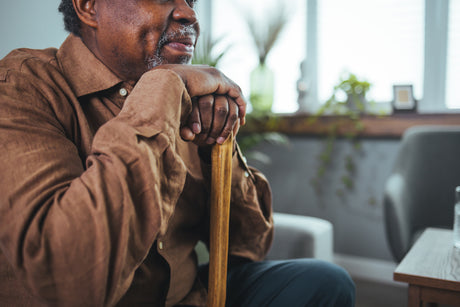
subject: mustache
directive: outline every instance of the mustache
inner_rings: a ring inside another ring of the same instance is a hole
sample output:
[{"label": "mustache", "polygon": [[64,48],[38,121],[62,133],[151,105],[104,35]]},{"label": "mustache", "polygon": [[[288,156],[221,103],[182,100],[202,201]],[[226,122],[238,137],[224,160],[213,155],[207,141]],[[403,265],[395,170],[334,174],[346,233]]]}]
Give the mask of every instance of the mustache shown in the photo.
[{"label": "mustache", "polygon": [[159,50],[167,43],[174,40],[179,39],[183,37],[190,36],[194,36],[195,38],[198,36],[198,32],[194,25],[182,25],[176,30],[168,33],[164,32],[160,38],[158,45],[158,50]]}]

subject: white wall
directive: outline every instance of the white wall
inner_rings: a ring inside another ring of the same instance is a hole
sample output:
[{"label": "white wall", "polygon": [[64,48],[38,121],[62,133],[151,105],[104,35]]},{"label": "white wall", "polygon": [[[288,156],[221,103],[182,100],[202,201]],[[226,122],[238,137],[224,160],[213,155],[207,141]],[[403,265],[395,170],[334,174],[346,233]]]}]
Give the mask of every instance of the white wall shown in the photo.
[{"label": "white wall", "polygon": [[36,48],[59,47],[66,37],[67,33],[64,29],[62,14],[58,12],[58,7],[61,0],[17,0],[9,1],[3,0],[0,4],[0,58],[2,58],[12,50],[21,47]]}]

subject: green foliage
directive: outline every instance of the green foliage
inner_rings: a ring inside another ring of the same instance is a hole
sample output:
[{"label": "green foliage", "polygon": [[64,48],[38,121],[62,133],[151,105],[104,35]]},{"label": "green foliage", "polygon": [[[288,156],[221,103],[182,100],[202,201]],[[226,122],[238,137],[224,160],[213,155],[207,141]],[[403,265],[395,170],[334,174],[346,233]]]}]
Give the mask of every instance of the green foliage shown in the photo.
[{"label": "green foliage", "polygon": [[258,144],[262,142],[267,142],[271,144],[283,145],[287,145],[289,143],[288,139],[285,135],[275,132],[265,132],[263,133],[253,133],[243,136],[238,142],[242,151],[248,151],[252,148]]},{"label": "green foliage", "polygon": [[[253,148],[264,142],[268,143],[283,146],[289,145],[289,140],[287,136],[281,133],[277,132],[262,132],[260,133],[256,133],[238,134],[237,138],[239,146],[244,154],[249,158],[256,161],[266,164],[270,164],[271,160],[269,156],[262,152]],[[276,127],[277,123],[276,117],[272,113],[260,114],[254,114],[250,113],[252,114],[248,114],[246,119],[248,124],[252,121],[256,121],[262,118],[267,122],[268,129],[272,129]]]},{"label": "green foliage", "polygon": [[[332,95],[318,111],[315,115],[318,116],[329,114],[330,115],[345,115],[351,119],[359,121],[360,114],[365,113],[366,95],[372,85],[367,81],[363,80],[359,80],[355,74],[350,73],[348,74],[344,74],[339,80],[339,82],[333,89]],[[346,99],[341,99],[336,96],[341,94]]]},{"label": "green foliage", "polygon": [[256,161],[266,164],[272,163],[270,157],[261,151],[253,149],[255,146],[261,143],[266,142],[273,144],[280,145],[285,145],[289,144],[288,137],[280,133],[274,132],[264,132],[262,133],[253,133],[246,135],[238,136],[238,143],[242,151],[249,158]]},{"label": "green foliage", "polygon": [[221,52],[216,51],[216,48],[223,38],[213,39],[207,34],[202,34],[199,39],[196,46],[193,58],[192,59],[192,64],[197,64],[208,65],[213,67],[217,67],[220,61],[226,53],[229,50],[230,46],[226,46]]},{"label": "green foliage", "polygon": [[[341,77],[337,85],[333,87],[333,92],[331,96],[319,110],[307,120],[311,124],[316,122],[320,116],[329,115],[340,115],[328,128],[326,137],[323,144],[323,149],[318,157],[318,166],[315,174],[311,181],[312,185],[318,193],[321,193],[322,180],[328,169],[330,169],[334,155],[334,147],[339,131],[343,128],[347,127],[345,137],[348,141],[352,143],[352,153],[347,155],[343,163],[343,174],[341,177],[341,181],[343,188],[339,188],[335,193],[341,197],[345,194],[344,189],[349,190],[353,189],[354,185],[353,177],[356,169],[356,157],[361,151],[361,144],[359,141],[358,136],[365,128],[361,118],[365,111],[365,106],[366,102],[365,97],[371,86],[370,82],[363,80],[359,80],[356,75],[350,73]],[[345,99],[341,100],[337,97],[341,91]]]},{"label": "green foliage", "polygon": [[350,73],[346,79],[342,77],[339,84],[334,87],[334,91],[341,90],[345,92],[349,95],[359,95],[364,94],[370,89],[371,85],[369,82],[365,81],[359,81],[355,74]]}]

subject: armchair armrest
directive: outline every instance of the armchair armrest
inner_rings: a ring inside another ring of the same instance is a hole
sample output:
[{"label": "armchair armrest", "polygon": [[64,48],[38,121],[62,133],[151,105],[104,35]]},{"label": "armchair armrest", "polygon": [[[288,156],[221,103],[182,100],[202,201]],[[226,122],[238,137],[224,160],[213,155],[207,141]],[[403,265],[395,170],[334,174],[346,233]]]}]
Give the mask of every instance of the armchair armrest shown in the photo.
[{"label": "armchair armrest", "polygon": [[333,260],[333,227],[330,222],[319,218],[282,213],[274,213],[274,219],[275,231],[273,243],[271,249],[267,255],[267,259],[272,260],[302,258],[316,258],[332,262]]},{"label": "armchair armrest", "polygon": [[[282,213],[275,212],[273,216],[275,227],[273,244],[265,259],[272,260],[290,259],[301,258],[315,258],[333,262],[333,227],[331,223],[323,219],[313,217]],[[209,262],[209,255],[206,246],[200,241],[196,247],[199,263],[202,264]]]}]

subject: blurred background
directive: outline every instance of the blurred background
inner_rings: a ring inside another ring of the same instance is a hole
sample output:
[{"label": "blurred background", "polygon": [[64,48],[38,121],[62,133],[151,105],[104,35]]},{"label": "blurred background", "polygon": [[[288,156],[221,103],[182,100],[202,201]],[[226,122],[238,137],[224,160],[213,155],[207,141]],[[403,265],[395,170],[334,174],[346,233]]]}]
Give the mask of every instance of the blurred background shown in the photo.
[{"label": "blurred background", "polygon": [[[199,0],[197,6],[202,32],[194,62],[215,65],[238,84],[250,101],[250,118],[239,139],[251,164],[262,170],[270,180],[273,190],[275,211],[321,218],[332,222],[334,238],[334,261],[346,268],[357,282],[359,298],[357,306],[406,306],[406,286],[393,281],[393,272],[398,263],[393,256],[388,242],[384,208],[385,185],[393,170],[401,145],[401,137],[408,128],[419,125],[460,125],[460,97],[457,92],[460,79],[460,0],[235,0]],[[0,57],[19,47],[38,48],[59,47],[67,35],[63,28],[62,17],[57,10],[60,0],[27,1],[17,0],[0,4],[0,26],[1,32]]]}]

